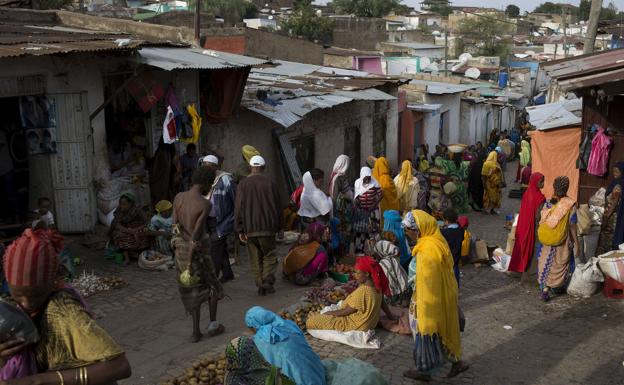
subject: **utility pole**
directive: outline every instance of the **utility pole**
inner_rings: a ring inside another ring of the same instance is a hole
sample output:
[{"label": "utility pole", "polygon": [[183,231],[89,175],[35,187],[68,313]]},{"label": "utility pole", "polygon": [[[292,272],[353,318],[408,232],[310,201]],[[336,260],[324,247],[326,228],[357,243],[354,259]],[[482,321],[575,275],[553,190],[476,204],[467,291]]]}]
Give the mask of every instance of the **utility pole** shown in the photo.
[{"label": "utility pole", "polygon": [[446,29],[444,30],[445,36],[445,42],[444,61],[444,76],[448,76],[448,33],[448,29]]},{"label": "utility pole", "polygon": [[195,4],[194,25],[194,34],[195,44],[199,47],[201,46],[200,27],[200,18],[201,4],[201,0],[195,0]]},{"label": "utility pole", "polygon": [[584,49],[584,54],[593,53],[595,44],[595,40],[597,32],[598,24],[602,7],[602,0],[592,0],[589,17],[588,24],[587,33],[585,38]]},{"label": "utility pole", "polygon": [[562,8],[562,14],[563,34],[563,42],[564,58],[567,58],[568,51],[567,44],[567,33],[566,31],[567,27],[566,18],[567,20],[565,8]]}]

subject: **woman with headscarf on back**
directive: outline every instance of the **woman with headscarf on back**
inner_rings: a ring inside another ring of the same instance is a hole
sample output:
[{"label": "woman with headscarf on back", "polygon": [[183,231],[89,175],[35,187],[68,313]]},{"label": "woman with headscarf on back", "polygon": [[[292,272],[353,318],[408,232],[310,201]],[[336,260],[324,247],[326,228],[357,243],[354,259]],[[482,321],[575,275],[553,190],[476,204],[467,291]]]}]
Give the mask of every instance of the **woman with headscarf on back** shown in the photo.
[{"label": "woman with headscarf on back", "polygon": [[386,210],[399,210],[400,206],[396,187],[393,180],[390,175],[390,168],[387,159],[384,157],[379,157],[375,163],[375,166],[372,173],[372,177],[379,183],[382,191],[382,199],[380,203],[381,226],[383,229],[383,215]]},{"label": "woman with headscarf on back", "polygon": [[460,336],[460,323],[458,303],[458,286],[453,271],[453,258],[447,243],[441,233],[435,218],[420,209],[406,213],[403,223],[406,235],[416,243],[412,253],[416,260],[415,288],[410,306],[410,322],[414,338],[414,349],[413,353],[416,369],[406,371],[403,376],[421,381],[430,381],[432,373],[444,365],[447,360],[453,364],[447,377],[455,377],[469,368],[461,359],[462,350]]},{"label": "woman with headscarf on back", "polygon": [[397,319],[392,313],[383,298],[391,296],[388,279],[379,263],[369,256],[358,257],[355,264],[355,278],[360,286],[346,297],[339,310],[331,311],[321,314],[309,315],[306,324],[308,330],[334,330],[343,332],[350,331],[366,331],[376,329],[382,309],[390,320]]},{"label": "woman with headscarf on back", "polygon": [[497,160],[497,151],[491,151],[482,167],[481,173],[484,189],[483,201],[484,213],[496,215],[497,214],[496,209],[501,207],[502,194],[502,190],[504,182],[502,169]]},{"label": "woman with headscarf on back", "polygon": [[569,177],[561,176],[556,178],[553,184],[554,192],[550,200],[545,203],[540,213],[538,232],[539,246],[537,251],[538,259],[538,281],[541,292],[541,299],[546,302],[554,294],[560,294],[564,289],[570,275],[570,262],[574,250],[580,250],[577,232],[577,225],[576,205],[574,200],[567,196],[569,185]]},{"label": "woman with headscarf on back", "polygon": [[298,213],[302,220],[302,224],[305,228],[310,224],[316,221],[327,223],[332,210],[333,203],[331,198],[319,188],[323,181],[324,173],[318,169],[312,169],[303,175],[303,182],[304,188],[301,195],[300,206]]},{"label": "woman with headscarf on back", "polygon": [[131,375],[130,366],[123,350],[95,321],[86,309],[86,305],[78,293],[65,287],[59,279],[59,253],[63,248],[63,239],[57,232],[47,229],[27,230],[8,247],[4,256],[3,267],[12,297],[3,300],[23,311],[34,323],[40,336],[37,343],[29,344],[17,338],[0,339],[0,384],[82,384],[101,385],[112,384]]},{"label": "woman with headscarf on back", "polygon": [[400,263],[407,273],[409,267],[409,263],[411,262],[412,258],[406,238],[401,224],[402,222],[402,217],[400,212],[396,210],[389,210],[384,213],[384,232],[390,232],[394,234],[400,253]]},{"label": "woman with headscarf on back", "polygon": [[352,222],[353,226],[355,249],[355,254],[363,254],[365,251],[366,241],[374,237],[380,230],[379,225],[380,219],[379,208],[379,204],[382,198],[382,192],[380,187],[376,180],[371,177],[372,173],[370,167],[362,167],[360,173],[360,178],[355,182],[354,189],[354,205]]},{"label": "woman with headscarf on back", "polygon": [[622,191],[624,188],[624,161],[620,161],[614,166],[612,171],[614,179],[607,188],[605,196],[605,208],[602,219],[601,228],[596,254],[597,256],[613,250],[617,250],[620,244],[624,242],[624,199],[622,199]]},{"label": "woman with headscarf on back", "polygon": [[162,137],[152,160],[149,175],[150,192],[152,205],[156,206],[156,203],[162,200],[166,200],[172,202],[175,196],[180,191],[181,176],[181,172],[179,160],[176,154],[175,144],[165,144]]},{"label": "woman with headscarf on back", "polygon": [[373,255],[377,260],[387,277],[389,282],[390,292],[390,296],[386,299],[392,304],[398,304],[407,306],[411,290],[408,284],[408,277],[406,272],[399,263],[400,252],[398,247],[391,242],[386,240],[381,240],[376,243],[373,248]]},{"label": "woman with headscarf on back", "polygon": [[286,276],[298,285],[308,285],[321,274],[328,272],[328,264],[329,258],[328,253],[323,244],[324,239],[327,227],[317,221],[308,226],[307,233],[303,234],[298,245],[293,247],[284,259],[282,270]]},{"label": "woman with headscarf on back", "polygon": [[523,193],[519,214],[515,235],[515,241],[511,258],[508,270],[514,272],[525,273],[531,266],[533,257],[535,253],[537,224],[537,220],[542,207],[545,201],[545,197],[540,190],[544,185],[544,176],[540,173],[535,173],[531,175],[527,190]]},{"label": "woman with headscarf on back", "polygon": [[315,353],[306,340],[302,331],[293,321],[283,319],[276,314],[259,306],[254,306],[248,310],[245,316],[246,326],[255,332],[253,339],[256,346],[266,361],[280,369],[283,374],[298,385],[325,385],[325,370],[319,356]]},{"label": "woman with headscarf on back", "polygon": [[333,203],[333,217],[339,220],[338,225],[342,241],[347,245],[351,243],[351,224],[354,194],[352,185],[350,184],[346,173],[349,167],[349,157],[345,154],[338,156],[335,162],[330,179],[328,187],[328,191]]},{"label": "woman with headscarf on back", "polygon": [[402,164],[400,173],[394,178],[394,183],[396,187],[401,212],[405,212],[417,208],[419,203],[418,201],[419,195],[419,183],[414,177],[414,173],[411,161],[405,160]]}]

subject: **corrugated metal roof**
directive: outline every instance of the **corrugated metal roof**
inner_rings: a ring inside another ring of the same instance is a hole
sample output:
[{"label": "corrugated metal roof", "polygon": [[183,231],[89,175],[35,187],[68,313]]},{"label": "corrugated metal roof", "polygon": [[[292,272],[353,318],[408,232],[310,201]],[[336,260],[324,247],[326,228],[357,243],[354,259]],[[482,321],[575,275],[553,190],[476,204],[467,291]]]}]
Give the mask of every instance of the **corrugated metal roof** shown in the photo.
[{"label": "corrugated metal roof", "polygon": [[257,65],[266,64],[268,61],[240,55],[211,50],[206,50],[191,48],[142,48],[139,52],[142,62],[146,64],[167,70],[182,69],[211,69],[226,68],[247,67]]},{"label": "corrugated metal roof", "polygon": [[435,112],[440,110],[442,106],[442,104],[409,104],[408,103],[407,108],[414,111],[427,112]]},{"label": "corrugated metal roof", "polygon": [[572,77],[585,76],[592,74],[604,72],[621,68],[624,68],[624,49],[615,49],[597,53],[576,56],[576,57],[541,63],[540,67],[549,74],[550,78],[561,79]]},{"label": "corrugated metal roof", "polygon": [[410,80],[410,84],[417,85],[426,86],[426,92],[430,94],[451,94],[458,93],[474,89],[479,87],[479,84],[456,84],[413,79],[415,80]]},{"label": "corrugated metal roof", "polygon": [[134,49],[142,45],[145,41],[137,40],[132,40],[120,45],[114,41],[102,40],[97,40],[93,41],[84,41],[53,43],[23,43],[7,45],[0,45],[0,58],[4,58],[24,56],[28,55],[32,56],[36,56],[77,52],[91,52]]},{"label": "corrugated metal roof", "polygon": [[394,100],[394,97],[379,90],[375,89],[368,89],[357,91],[337,91],[332,94],[318,95],[300,97],[289,99],[281,99],[278,105],[273,106],[256,99],[244,99],[242,103],[243,106],[268,118],[278,123],[284,127],[288,127],[294,124],[300,120],[307,114],[317,109],[329,108],[356,100]]},{"label": "corrugated metal roof", "polygon": [[541,105],[538,106],[526,107],[528,115],[528,122],[538,130],[546,130],[573,125],[581,124],[582,106],[582,99],[573,99],[560,102]]}]

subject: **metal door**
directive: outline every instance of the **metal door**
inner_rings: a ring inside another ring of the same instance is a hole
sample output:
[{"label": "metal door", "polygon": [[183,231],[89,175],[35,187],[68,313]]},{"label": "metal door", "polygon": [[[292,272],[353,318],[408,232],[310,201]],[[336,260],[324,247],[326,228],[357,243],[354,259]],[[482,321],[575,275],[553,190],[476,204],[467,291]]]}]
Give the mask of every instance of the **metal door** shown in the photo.
[{"label": "metal door", "polygon": [[93,145],[89,117],[87,92],[80,93],[54,94],[48,96],[54,102],[56,113],[57,153],[50,156],[50,164],[54,194],[54,204],[57,227],[59,231],[68,233],[85,232],[93,230],[96,218],[96,208],[93,189]]}]

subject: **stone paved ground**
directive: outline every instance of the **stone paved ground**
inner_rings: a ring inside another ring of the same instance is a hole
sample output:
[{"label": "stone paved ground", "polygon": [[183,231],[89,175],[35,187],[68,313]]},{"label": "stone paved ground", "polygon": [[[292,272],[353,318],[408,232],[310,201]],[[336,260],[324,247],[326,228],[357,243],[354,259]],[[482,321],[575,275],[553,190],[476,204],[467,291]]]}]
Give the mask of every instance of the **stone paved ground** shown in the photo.
[{"label": "stone paved ground", "polygon": [[[545,304],[538,301],[536,290],[523,288],[516,279],[486,267],[466,266],[464,270],[459,302],[467,319],[466,331],[462,336],[465,358],[472,366],[468,372],[450,381],[442,376],[446,373],[439,373],[431,384],[518,385],[607,385],[624,384],[624,325],[624,302],[597,295],[589,299],[579,300],[564,296]],[[99,322],[124,346],[133,368],[133,376],[121,384],[156,384],[179,373],[195,359],[209,352],[222,352],[228,340],[246,331],[243,322],[243,314],[251,305],[260,305],[276,310],[296,302],[304,290],[278,279],[277,295],[261,298],[256,296],[244,256],[242,266],[234,267],[238,278],[225,286],[229,298],[220,304],[219,318],[227,327],[226,334],[194,344],[187,343],[190,332],[190,319],[186,317],[178,296],[173,272],[146,272],[134,267],[122,269],[104,260],[101,253],[81,247],[79,238],[69,240],[74,254],[86,256],[84,269],[106,275],[120,275],[131,284],[126,288],[96,295],[89,298]],[[401,373],[411,367],[412,338],[379,331],[383,347],[379,350],[357,350],[342,345],[310,339],[312,345],[322,358],[358,357],[378,367],[386,374],[392,385],[413,384],[417,382],[401,377]],[[504,229],[504,215],[496,217],[475,213],[470,215],[472,232],[492,243],[503,245],[507,235]],[[520,201],[505,199],[502,214],[514,212]]]}]

